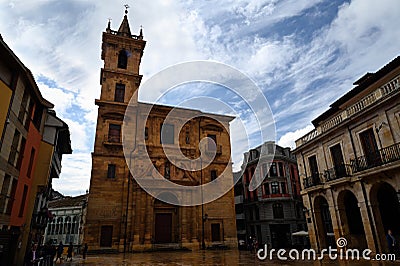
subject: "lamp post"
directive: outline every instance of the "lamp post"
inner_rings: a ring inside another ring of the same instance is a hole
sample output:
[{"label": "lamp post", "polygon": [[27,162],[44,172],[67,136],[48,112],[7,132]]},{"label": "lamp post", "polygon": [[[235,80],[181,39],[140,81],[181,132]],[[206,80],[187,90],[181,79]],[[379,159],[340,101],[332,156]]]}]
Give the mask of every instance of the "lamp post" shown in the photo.
[{"label": "lamp post", "polygon": [[198,136],[199,142],[200,160],[200,176],[201,194],[201,218],[202,228],[201,243],[201,247],[204,251],[205,247],[205,219],[204,212],[203,193],[203,180],[202,161],[202,157],[200,144],[201,138],[201,116],[199,119],[199,124],[198,131],[199,129]]}]

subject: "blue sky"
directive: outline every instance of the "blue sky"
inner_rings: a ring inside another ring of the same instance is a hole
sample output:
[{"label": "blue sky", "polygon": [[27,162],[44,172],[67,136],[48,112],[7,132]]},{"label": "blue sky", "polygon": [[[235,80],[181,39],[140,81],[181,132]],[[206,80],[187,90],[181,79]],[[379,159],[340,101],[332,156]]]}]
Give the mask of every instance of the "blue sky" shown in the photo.
[{"label": "blue sky", "polygon": [[[112,28],[117,29],[123,17],[124,4],[130,4],[129,19],[132,32],[138,32],[142,24],[147,43],[141,65],[141,72],[145,80],[166,67],[183,61],[198,60],[214,60],[231,65],[246,74],[261,88],[271,107],[276,123],[278,145],[293,146],[293,141],[312,129],[310,121],[327,109],[332,102],[353,87],[352,83],[365,73],[377,70],[399,54],[398,36],[400,36],[400,3],[396,0],[356,0],[352,1],[326,0],[260,0],[182,1],[176,0],[96,1],[92,0],[80,1],[0,1],[0,32],[5,41],[34,75],[43,95],[54,104],[58,115],[69,124],[72,135],[73,154],[63,158],[62,178],[54,181],[54,187],[66,195],[75,195],[83,193],[89,188],[91,161],[97,112],[94,100],[100,96],[99,74],[102,63],[100,58],[101,36],[106,27],[108,18],[112,18]],[[152,91],[140,91],[140,99],[144,101],[151,99]],[[234,151],[235,166],[240,165],[241,152]]]}]

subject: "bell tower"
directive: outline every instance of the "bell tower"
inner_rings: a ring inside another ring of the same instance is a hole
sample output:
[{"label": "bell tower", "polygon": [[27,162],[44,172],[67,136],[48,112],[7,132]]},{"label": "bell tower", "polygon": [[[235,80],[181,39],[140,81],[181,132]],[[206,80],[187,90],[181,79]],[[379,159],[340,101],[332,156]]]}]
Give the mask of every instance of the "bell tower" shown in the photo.
[{"label": "bell tower", "polygon": [[125,14],[118,30],[111,30],[111,20],[102,35],[101,58],[104,62],[100,75],[101,92],[100,98],[95,100],[95,104],[98,105],[98,112],[94,150],[92,154],[92,167],[90,185],[90,195],[88,199],[87,217],[84,235],[85,241],[91,250],[97,250],[106,248],[120,251],[125,248],[124,241],[126,241],[127,220],[124,216],[127,206],[128,180],[129,170],[126,165],[123,151],[121,130],[126,109],[132,97],[133,105],[137,104],[137,93],[142,77],[139,73],[141,60],[146,43],[143,39],[143,33],[141,28],[138,35],[132,35],[128,19],[128,6],[126,6]]},{"label": "bell tower", "polygon": [[[101,58],[104,62],[100,77],[101,91],[100,101],[96,101],[96,104],[100,102],[110,102],[127,104],[138,88],[140,84],[142,76],[139,71],[141,60],[146,43],[143,39],[143,32],[141,28],[139,34],[134,36],[131,32],[127,16],[128,12],[128,6],[126,5],[125,15],[119,28],[117,31],[111,29],[111,21],[109,20],[106,30],[102,36],[102,47]],[[133,100],[137,103],[137,98]]]}]

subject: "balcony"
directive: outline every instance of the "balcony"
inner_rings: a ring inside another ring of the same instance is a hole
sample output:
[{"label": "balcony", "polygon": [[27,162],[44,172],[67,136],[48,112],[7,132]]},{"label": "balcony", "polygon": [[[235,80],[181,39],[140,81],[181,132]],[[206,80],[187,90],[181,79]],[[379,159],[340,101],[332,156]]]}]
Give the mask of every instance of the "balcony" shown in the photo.
[{"label": "balcony", "polygon": [[352,166],[347,164],[343,164],[336,167],[334,167],[324,171],[324,177],[326,181],[330,181],[338,179],[343,177],[347,177],[351,176],[352,171],[351,173]]},{"label": "balcony", "polygon": [[354,173],[362,171],[369,169],[400,160],[400,143],[398,143],[381,149],[374,153],[370,153],[366,155],[358,157],[352,160],[351,161],[352,169]]},{"label": "balcony", "polygon": [[316,173],[311,176],[304,179],[304,184],[303,184],[305,189],[308,188],[315,186],[320,185],[324,183],[324,175],[321,173]]},{"label": "balcony", "polygon": [[317,127],[317,128],[308,133],[296,141],[296,146],[297,148],[312,140],[331,129],[337,126],[343,122],[348,121],[352,117],[364,111],[371,106],[386,98],[393,97],[393,95],[400,92],[400,76],[396,76],[396,77],[385,84],[364,97],[354,104],[342,110],[337,114]]},{"label": "balcony", "polygon": [[104,134],[104,139],[103,144],[106,145],[122,145],[121,139],[120,135],[114,135],[106,134],[105,136]]}]

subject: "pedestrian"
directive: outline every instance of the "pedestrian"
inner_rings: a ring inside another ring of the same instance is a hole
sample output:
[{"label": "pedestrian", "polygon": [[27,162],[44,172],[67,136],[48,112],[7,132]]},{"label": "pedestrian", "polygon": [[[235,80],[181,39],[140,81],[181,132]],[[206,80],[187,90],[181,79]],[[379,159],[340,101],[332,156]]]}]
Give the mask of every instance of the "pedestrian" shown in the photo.
[{"label": "pedestrian", "polygon": [[386,235],[389,250],[390,254],[394,254],[395,253],[395,249],[396,241],[392,233],[391,229],[389,229],[388,232],[387,237]]},{"label": "pedestrian", "polygon": [[62,262],[62,255],[64,247],[62,241],[60,241],[58,246],[57,249],[57,255],[55,263],[56,261],[56,264],[59,258],[60,262],[61,264]]},{"label": "pedestrian", "polygon": [[57,251],[57,247],[53,244],[51,244],[50,255],[51,253],[51,261],[50,266],[53,266],[54,258],[56,257]]},{"label": "pedestrian", "polygon": [[73,245],[71,241],[70,243],[67,250],[67,260],[65,261],[72,261]]},{"label": "pedestrian", "polygon": [[85,243],[83,251],[83,255],[82,253],[83,257],[83,259],[86,259],[86,255],[88,250],[88,245],[89,244]]},{"label": "pedestrian", "polygon": [[39,255],[37,249],[37,245],[36,243],[32,245],[26,257],[25,261],[25,265],[30,266],[36,266],[39,260],[38,259]]}]

